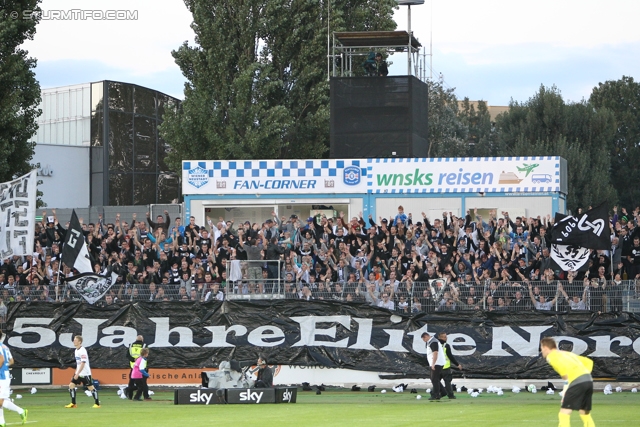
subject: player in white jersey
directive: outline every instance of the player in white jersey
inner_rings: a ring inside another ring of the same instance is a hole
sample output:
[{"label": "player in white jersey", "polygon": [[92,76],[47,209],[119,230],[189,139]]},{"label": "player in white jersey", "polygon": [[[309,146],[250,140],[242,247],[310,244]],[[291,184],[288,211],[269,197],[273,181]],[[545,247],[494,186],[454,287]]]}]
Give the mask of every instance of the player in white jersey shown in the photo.
[{"label": "player in white jersey", "polygon": [[[22,424],[26,423],[28,411],[15,405],[10,399],[10,375],[9,368],[14,362],[11,352],[3,343],[0,346],[0,427],[5,427],[4,408],[16,412],[21,416]],[[0,331],[0,338],[2,335],[2,331]]]},{"label": "player in white jersey", "polygon": [[95,403],[92,408],[100,408],[100,403],[98,397],[98,393],[93,384],[88,356],[86,349],[82,345],[83,337],[79,335],[74,337],[73,343],[76,349],[75,352],[75,356],[77,367],[74,375],[69,385],[69,391],[71,398],[71,403],[65,406],[65,408],[76,408],[76,385],[82,385],[86,386],[93,396]]}]

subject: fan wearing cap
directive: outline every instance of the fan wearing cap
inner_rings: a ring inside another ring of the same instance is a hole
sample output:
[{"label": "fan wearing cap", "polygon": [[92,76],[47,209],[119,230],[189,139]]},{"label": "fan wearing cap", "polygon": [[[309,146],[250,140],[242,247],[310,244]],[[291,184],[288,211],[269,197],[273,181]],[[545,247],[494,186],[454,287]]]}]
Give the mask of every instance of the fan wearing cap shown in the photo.
[{"label": "fan wearing cap", "polygon": [[311,230],[315,230],[315,226],[314,228],[315,222],[315,218],[313,217],[308,217],[307,220],[307,226],[306,224],[305,228]]},{"label": "fan wearing cap", "polygon": [[388,224],[388,220],[386,218],[380,217],[380,223],[379,227],[373,220],[373,216],[369,215],[369,224],[372,226],[377,228],[377,232],[383,236],[386,234]]}]

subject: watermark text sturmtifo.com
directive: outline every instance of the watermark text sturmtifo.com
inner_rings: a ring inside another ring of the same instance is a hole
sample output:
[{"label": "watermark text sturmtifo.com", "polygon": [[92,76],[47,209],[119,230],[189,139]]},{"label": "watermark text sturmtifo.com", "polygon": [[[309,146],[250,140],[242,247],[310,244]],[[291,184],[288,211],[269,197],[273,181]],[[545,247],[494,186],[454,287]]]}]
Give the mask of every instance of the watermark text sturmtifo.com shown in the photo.
[{"label": "watermark text sturmtifo.com", "polygon": [[38,18],[41,20],[138,20],[138,10],[86,10],[82,9],[56,10],[51,9],[38,11],[25,10],[20,12],[16,11],[9,12],[9,16],[13,19],[18,19],[29,20]]}]

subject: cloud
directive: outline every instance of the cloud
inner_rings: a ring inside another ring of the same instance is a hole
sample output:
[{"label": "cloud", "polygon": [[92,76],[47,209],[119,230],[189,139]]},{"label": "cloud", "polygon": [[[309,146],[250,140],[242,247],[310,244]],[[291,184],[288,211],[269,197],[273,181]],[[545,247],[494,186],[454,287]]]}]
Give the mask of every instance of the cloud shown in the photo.
[{"label": "cloud", "polygon": [[[510,99],[525,101],[535,93],[541,84],[558,86],[566,100],[578,101],[589,96],[593,87],[606,80],[616,80],[625,75],[640,77],[640,33],[636,28],[636,18],[640,12],[640,2],[618,0],[605,4],[591,0],[518,2],[497,0],[481,2],[453,1],[448,2],[431,0],[433,5],[433,58],[434,78],[442,72],[447,85],[455,87],[457,96],[486,100],[492,105],[507,105]],[[431,30],[431,7],[427,1],[425,5],[412,8],[412,27],[415,35],[428,50]],[[399,30],[406,29],[406,7],[395,12]],[[390,71],[396,74],[406,74],[406,66],[397,67],[394,63]],[[404,64],[399,55],[394,55],[393,61],[398,64]]]},{"label": "cloud", "polygon": [[192,18],[182,1],[176,0],[161,2],[146,0],[94,0],[90,2],[77,0],[43,0],[41,7],[47,16],[54,16],[51,11],[92,10],[101,10],[129,11],[131,15],[138,15],[136,20],[97,20],[93,19],[43,20],[38,24],[36,34],[33,41],[29,41],[24,45],[31,55],[42,61],[75,60],[86,60],[99,61],[109,67],[131,70],[132,75],[144,77],[157,72],[177,67],[171,55],[171,50],[177,49],[185,39],[193,42],[194,34],[190,27]]},{"label": "cloud", "polygon": [[[538,90],[541,84],[548,87],[555,85],[560,89],[566,101],[578,101],[589,98],[592,90],[600,82],[619,79],[624,75],[634,75],[640,67],[640,45],[630,45],[592,49],[555,49],[546,56],[542,55],[549,47],[542,45],[529,45],[527,51],[541,53],[533,56],[536,60],[529,58],[518,60],[509,59],[512,53],[510,49],[503,51],[498,46],[484,53],[492,58],[504,56],[504,61],[480,63],[472,63],[467,56],[458,53],[436,51],[434,55],[434,68],[443,73],[446,84],[456,88],[456,93],[459,98],[468,97],[473,100],[484,99],[491,105],[507,105],[512,97],[516,101],[526,101]],[[393,74],[405,74],[406,66],[400,61],[398,67],[395,63],[389,71]],[[400,56],[394,54],[394,60]]]},{"label": "cloud", "polygon": [[48,88],[107,80],[119,81],[136,84],[160,91],[177,98],[183,99],[183,90],[185,79],[177,66],[146,74],[143,79],[130,69],[114,67],[101,61],[91,60],[65,59],[50,61],[39,61],[36,70],[36,76],[42,88]]},{"label": "cloud", "polygon": [[[486,0],[482,2],[463,0],[429,0],[422,6],[412,7],[412,26],[416,36],[428,49],[431,30],[433,38],[435,77],[442,71],[447,84],[456,88],[458,96],[486,100],[492,105],[506,105],[511,98],[522,101],[532,96],[541,84],[558,86],[566,99],[577,100],[588,97],[592,88],[602,81],[619,79],[624,74],[640,79],[640,33],[637,29],[637,18],[640,14],[640,2],[633,0],[613,0],[606,3],[593,0],[542,0],[534,1]],[[24,44],[32,56],[38,59],[37,75],[43,88],[108,79],[124,81],[150,87],[181,98],[184,80],[170,53],[185,41],[194,44],[194,34],[190,27],[192,17],[182,0],[157,1],[147,0],[43,0],[41,7],[47,11],[81,9],[137,11],[137,20],[124,21],[78,20],[42,20],[38,26],[35,39]],[[406,55],[395,54],[390,73],[406,74]],[[399,29],[406,29],[407,8],[401,6],[395,16]]]},{"label": "cloud", "polygon": [[[412,29],[422,42],[428,44],[430,27],[433,21],[433,35],[434,45],[445,45],[449,43],[485,43],[491,45],[516,45],[526,43],[550,43],[558,46],[573,47],[592,47],[608,45],[640,42],[640,34],[637,30],[637,17],[640,13],[640,2],[632,0],[615,0],[605,3],[594,0],[546,0],[528,1],[488,0],[481,2],[474,2],[463,0],[440,1],[430,0],[422,6],[413,6],[412,11]],[[400,29],[407,29],[407,14],[406,7],[402,7],[394,15]],[[431,20],[431,10],[433,10],[433,20]]]}]

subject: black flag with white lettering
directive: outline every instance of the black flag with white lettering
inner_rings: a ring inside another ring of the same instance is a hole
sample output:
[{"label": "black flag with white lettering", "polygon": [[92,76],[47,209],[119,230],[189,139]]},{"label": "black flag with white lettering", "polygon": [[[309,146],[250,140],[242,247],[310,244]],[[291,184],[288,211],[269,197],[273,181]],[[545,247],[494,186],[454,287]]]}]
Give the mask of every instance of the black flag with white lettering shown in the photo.
[{"label": "black flag with white lettering", "polygon": [[567,216],[560,214],[556,214],[555,224],[551,232],[551,243],[557,245],[567,246],[599,250],[611,250],[610,228],[607,207],[603,204],[597,207],[577,216]]},{"label": "black flag with white lettering", "polygon": [[62,259],[65,264],[76,269],[81,273],[89,273],[94,272],[91,263],[88,251],[85,244],[85,239],[78,219],[74,209],[73,210],[68,230],[67,231],[64,244],[62,251]]},{"label": "black flag with white lettering", "polygon": [[[37,367],[63,368],[76,366],[72,341],[74,335],[82,335],[93,368],[121,369],[117,374],[128,375],[122,355],[139,334],[153,346],[153,368],[150,373],[156,382],[166,382],[168,374],[185,383],[199,382],[200,378],[179,370],[199,368],[207,372],[222,366],[223,361],[255,361],[262,354],[273,367],[274,383],[327,382],[334,368],[341,368],[340,377],[347,384],[357,384],[363,376],[354,371],[375,371],[375,378],[389,375],[395,378],[423,378],[428,371],[426,344],[420,337],[425,332],[451,331],[451,346],[467,378],[525,379],[534,378],[547,380],[557,374],[539,354],[539,342],[542,337],[555,337],[561,347],[572,346],[574,352],[586,355],[594,360],[593,376],[633,381],[640,377],[640,316],[636,313],[607,314],[602,316],[585,310],[576,310],[569,313],[549,310],[513,311],[440,311],[409,315],[363,304],[323,300],[218,300],[205,303],[176,301],[117,303],[101,307],[81,302],[48,303],[36,302],[11,302],[8,307],[5,344],[9,347],[15,361],[14,369]],[[163,374],[157,369],[173,369]],[[460,375],[460,371],[452,369],[454,375]]]}]

